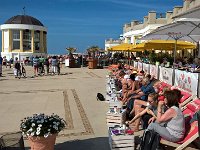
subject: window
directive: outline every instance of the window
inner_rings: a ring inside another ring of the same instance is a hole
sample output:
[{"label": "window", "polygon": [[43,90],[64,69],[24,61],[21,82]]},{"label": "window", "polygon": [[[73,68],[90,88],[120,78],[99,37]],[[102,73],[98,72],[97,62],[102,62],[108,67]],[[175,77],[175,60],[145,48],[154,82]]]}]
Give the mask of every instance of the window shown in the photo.
[{"label": "window", "polygon": [[36,51],[39,51],[40,49],[40,31],[34,31],[34,46]]},{"label": "window", "polygon": [[18,49],[20,49],[20,31],[18,30],[12,30],[13,35],[12,33],[13,37],[12,35],[13,43],[12,41],[13,45],[13,50]]},{"label": "window", "polygon": [[24,30],[23,33],[23,50],[31,50],[31,31],[29,30]]}]

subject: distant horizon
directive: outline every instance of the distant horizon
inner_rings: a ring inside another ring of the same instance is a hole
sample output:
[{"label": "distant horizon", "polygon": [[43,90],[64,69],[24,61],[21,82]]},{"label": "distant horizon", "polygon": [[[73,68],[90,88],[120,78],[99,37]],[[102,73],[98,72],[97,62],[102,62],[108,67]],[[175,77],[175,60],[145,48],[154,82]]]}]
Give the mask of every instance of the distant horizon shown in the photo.
[{"label": "distant horizon", "polygon": [[[183,5],[183,0],[161,0],[163,1],[151,0],[148,1],[144,0],[100,0],[33,0],[35,1],[27,0],[20,0],[16,1],[10,0],[1,0],[2,7],[0,10],[0,24],[3,24],[10,18],[17,15],[22,15],[25,10],[25,15],[31,16],[41,21],[48,30],[47,33],[47,48],[49,54],[65,54],[68,52],[64,49],[67,47],[74,47],[78,48],[76,52],[84,53],[88,47],[94,46],[98,46],[103,49],[105,48],[105,40],[110,38],[115,39],[119,39],[120,34],[122,34],[123,25],[126,23],[130,23],[133,20],[143,20],[143,17],[147,15],[149,11],[154,10],[158,13],[165,13],[168,11],[172,11],[174,6],[178,6]],[[0,40],[2,42],[2,38],[0,35]],[[0,48],[3,43],[0,42]]]}]

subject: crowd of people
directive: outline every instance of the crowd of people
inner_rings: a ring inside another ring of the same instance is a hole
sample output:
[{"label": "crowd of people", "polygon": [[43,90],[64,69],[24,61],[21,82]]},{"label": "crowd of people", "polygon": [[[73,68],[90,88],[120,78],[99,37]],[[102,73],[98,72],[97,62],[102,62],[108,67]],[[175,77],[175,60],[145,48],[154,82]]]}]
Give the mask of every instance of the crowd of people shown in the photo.
[{"label": "crowd of people", "polygon": [[163,138],[169,141],[176,142],[180,141],[184,138],[185,132],[185,124],[184,115],[179,107],[179,103],[181,98],[181,92],[177,89],[173,89],[173,90],[168,87],[162,87],[160,81],[155,79],[153,76],[144,73],[144,71],[136,72],[138,71],[131,66],[127,65],[118,64],[118,68],[112,70],[112,74],[115,78],[115,84],[118,91],[121,91],[121,95],[117,98],[123,103],[123,108],[126,108],[125,115],[125,120],[123,120],[123,123],[127,124],[136,132],[138,131],[141,123],[143,129],[152,130],[156,132]]},{"label": "crowd of people", "polygon": [[33,56],[27,59],[24,59],[20,61],[18,57],[12,58],[8,61],[5,56],[3,57],[0,56],[0,76],[2,76],[2,67],[5,66],[5,68],[13,68],[13,73],[17,78],[17,71],[19,71],[21,72],[22,67],[25,69],[24,65],[25,66],[29,65],[33,67],[33,71],[34,75],[33,76],[35,77],[43,75],[51,75],[60,74],[60,70],[61,70],[64,58],[61,56],[47,56],[49,57],[37,56],[37,54],[34,58]]}]

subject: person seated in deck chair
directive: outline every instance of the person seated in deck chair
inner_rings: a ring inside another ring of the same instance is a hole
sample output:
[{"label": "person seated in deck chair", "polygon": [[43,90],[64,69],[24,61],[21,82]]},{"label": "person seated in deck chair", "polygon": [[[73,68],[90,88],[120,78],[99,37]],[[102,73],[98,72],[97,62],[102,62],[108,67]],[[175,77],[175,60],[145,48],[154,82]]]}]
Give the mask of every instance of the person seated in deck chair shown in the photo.
[{"label": "person seated in deck chair", "polygon": [[[147,130],[152,130],[156,132],[163,138],[166,140],[173,142],[177,142],[181,141],[184,137],[185,131],[185,121],[184,116],[180,108],[179,107],[179,103],[180,98],[179,94],[175,93],[178,91],[176,90],[172,90],[170,91],[166,91],[165,93],[165,97],[164,101],[159,101],[158,106],[157,113],[157,117],[156,121],[151,123],[148,127]],[[167,111],[163,113],[162,110],[162,108],[164,105],[168,107]]]},{"label": "person seated in deck chair", "polygon": [[134,118],[129,122],[128,123],[130,126],[134,121],[135,123],[135,127],[134,131],[138,131],[139,129],[140,118],[141,118],[143,123],[142,126],[143,124],[143,129],[146,129],[150,123],[155,121],[157,117],[157,113],[158,99],[158,94],[154,93],[150,93],[152,94],[149,94],[148,99],[149,105],[144,109],[142,110],[144,111],[139,112],[139,111],[134,114],[136,114]]},{"label": "person seated in deck chair", "polygon": [[147,101],[148,95],[151,93],[155,93],[155,91],[151,83],[150,82],[149,78],[145,77],[142,80],[142,87],[139,89],[134,91],[133,95],[127,100],[127,115],[132,114],[134,113],[130,111],[134,110],[133,109],[134,105],[134,101],[140,99],[138,100]]}]

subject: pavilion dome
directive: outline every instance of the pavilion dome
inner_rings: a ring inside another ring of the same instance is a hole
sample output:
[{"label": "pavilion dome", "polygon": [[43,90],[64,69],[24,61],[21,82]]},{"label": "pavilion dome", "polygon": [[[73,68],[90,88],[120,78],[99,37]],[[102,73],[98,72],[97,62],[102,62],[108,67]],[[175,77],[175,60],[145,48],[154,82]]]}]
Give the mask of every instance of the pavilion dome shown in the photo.
[{"label": "pavilion dome", "polygon": [[14,16],[9,19],[4,23],[7,24],[22,24],[31,25],[44,26],[39,20],[31,16],[25,15],[16,15],[18,16]]}]

